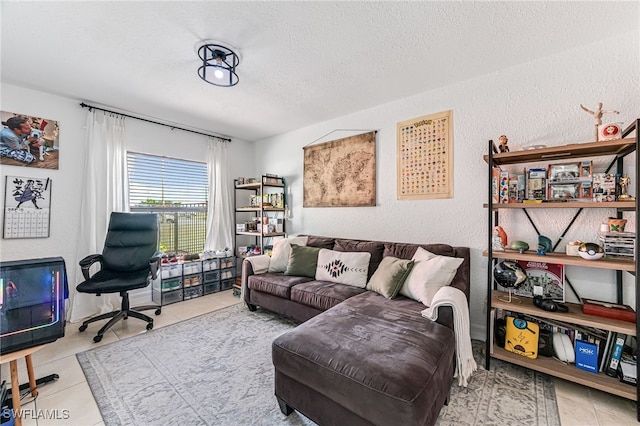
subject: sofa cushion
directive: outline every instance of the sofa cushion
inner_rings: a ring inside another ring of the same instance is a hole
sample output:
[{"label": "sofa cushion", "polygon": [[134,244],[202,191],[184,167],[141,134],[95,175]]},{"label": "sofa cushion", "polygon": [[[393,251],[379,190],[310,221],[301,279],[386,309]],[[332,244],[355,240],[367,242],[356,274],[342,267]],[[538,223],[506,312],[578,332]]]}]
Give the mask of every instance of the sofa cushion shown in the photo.
[{"label": "sofa cushion", "polygon": [[297,284],[312,280],[310,277],[290,276],[286,276],[279,273],[265,273],[263,274],[248,276],[248,288],[254,290],[273,295],[279,297],[287,299],[291,298],[291,288]]},{"label": "sofa cushion", "polygon": [[291,237],[289,238],[283,238],[275,240],[274,243],[268,270],[270,272],[284,272],[287,267],[291,250],[291,244],[295,244],[301,246],[305,246],[307,243],[307,237]]},{"label": "sofa cushion", "polygon": [[291,251],[288,264],[284,274],[286,275],[303,276],[313,278],[315,277],[318,257],[318,253],[322,249],[314,247],[309,247],[292,244],[291,247]]},{"label": "sofa cushion", "polygon": [[327,281],[364,288],[367,283],[367,275],[371,254],[367,252],[342,252],[324,249],[320,249],[318,256],[317,267],[315,277],[318,280]]},{"label": "sofa cushion", "polygon": [[449,391],[453,375],[455,340],[453,330],[421,317],[419,312],[423,305],[401,297],[404,309],[392,308],[397,299],[390,300],[372,292],[366,292],[345,301],[275,339],[272,346],[272,361],[280,373],[293,377],[304,385],[313,389],[364,419],[376,419],[374,424],[429,424],[436,420],[430,414],[439,411],[439,405]]},{"label": "sofa cushion", "polygon": [[323,248],[328,249],[334,249],[335,238],[328,237],[312,236],[308,236],[307,242],[307,246]]},{"label": "sofa cushion", "polygon": [[409,275],[414,264],[413,260],[400,259],[390,256],[382,259],[380,265],[367,284],[366,288],[376,292],[389,299],[394,298]]},{"label": "sofa cushion", "polygon": [[384,243],[375,241],[365,241],[345,239],[336,239],[334,250],[345,252],[366,252],[371,253],[371,257],[369,267],[367,279],[370,279],[380,263],[383,257],[384,247]]},{"label": "sofa cushion", "polygon": [[367,291],[365,289],[357,287],[324,281],[316,280],[307,282],[294,286],[291,291],[291,300],[295,302],[321,310],[326,310],[333,307],[349,298]]},{"label": "sofa cushion", "polygon": [[412,259],[418,247],[421,247],[434,254],[439,255],[455,257],[456,255],[455,248],[449,245],[443,244],[420,244],[394,243],[384,243],[383,257],[391,256],[403,259]]}]

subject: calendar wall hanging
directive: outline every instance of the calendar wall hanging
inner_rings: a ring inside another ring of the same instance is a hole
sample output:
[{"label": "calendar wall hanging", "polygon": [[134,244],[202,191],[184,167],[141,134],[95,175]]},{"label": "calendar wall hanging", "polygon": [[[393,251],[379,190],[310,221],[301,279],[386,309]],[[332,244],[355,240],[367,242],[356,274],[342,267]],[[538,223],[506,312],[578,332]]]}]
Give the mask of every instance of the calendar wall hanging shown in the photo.
[{"label": "calendar wall hanging", "polygon": [[402,200],[432,199],[439,198],[451,198],[453,194],[453,143],[452,110],[416,118],[398,123],[397,128],[397,199]]},{"label": "calendar wall hanging", "polygon": [[28,238],[49,238],[50,222],[51,182],[50,178],[32,178],[12,176],[6,176],[4,212],[4,228],[3,237],[7,239]]}]

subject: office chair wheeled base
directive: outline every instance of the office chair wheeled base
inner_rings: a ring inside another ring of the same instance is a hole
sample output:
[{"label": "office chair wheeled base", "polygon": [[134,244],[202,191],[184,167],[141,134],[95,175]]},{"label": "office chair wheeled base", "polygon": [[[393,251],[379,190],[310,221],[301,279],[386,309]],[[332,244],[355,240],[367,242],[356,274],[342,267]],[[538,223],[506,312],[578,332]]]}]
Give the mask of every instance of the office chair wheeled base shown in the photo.
[{"label": "office chair wheeled base", "polygon": [[105,332],[121,319],[127,320],[130,316],[147,322],[146,330],[150,330],[153,329],[153,318],[141,313],[140,311],[155,309],[155,315],[161,315],[161,307],[154,305],[148,305],[132,308],[129,305],[129,297],[128,292],[125,291],[121,292],[122,300],[122,305],[120,310],[114,311],[91,318],[83,322],[79,329],[80,332],[84,332],[90,323],[109,318],[111,319],[98,331],[97,336],[94,336],[93,341],[97,343],[101,341]]}]

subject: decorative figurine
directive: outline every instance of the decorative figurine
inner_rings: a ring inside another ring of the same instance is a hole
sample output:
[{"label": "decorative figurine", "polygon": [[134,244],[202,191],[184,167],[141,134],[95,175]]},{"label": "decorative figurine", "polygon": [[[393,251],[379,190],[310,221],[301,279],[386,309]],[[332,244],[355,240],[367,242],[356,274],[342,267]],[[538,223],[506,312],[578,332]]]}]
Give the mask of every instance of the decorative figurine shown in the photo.
[{"label": "decorative figurine", "polygon": [[519,253],[523,253],[528,250],[529,250],[529,246],[526,242],[519,240],[515,241],[513,241],[510,246],[511,250],[515,250],[519,252]]},{"label": "decorative figurine", "polygon": [[502,153],[509,152],[509,148],[507,144],[508,143],[508,139],[506,135],[501,135],[499,139],[499,149],[500,153]]},{"label": "decorative figurine", "polygon": [[538,238],[538,243],[537,254],[543,256],[552,251],[553,246],[552,242],[548,237],[541,235]]},{"label": "decorative figurine", "polygon": [[619,200],[631,201],[636,199],[633,197],[629,196],[628,191],[628,187],[631,181],[630,177],[625,173],[620,177],[618,181],[620,188],[620,194],[618,197]]},{"label": "decorative figurine", "polygon": [[499,226],[496,226],[493,231],[492,246],[492,251],[505,251],[505,248],[507,240],[507,236],[503,229]]},{"label": "decorative figurine", "polygon": [[582,104],[580,105],[581,109],[589,113],[594,117],[595,123],[595,141],[598,142],[599,140],[598,126],[602,125],[602,116],[608,113],[619,114],[619,111],[609,110],[602,110],[603,105],[601,102],[597,104],[597,109],[594,111],[592,111],[583,106]]}]

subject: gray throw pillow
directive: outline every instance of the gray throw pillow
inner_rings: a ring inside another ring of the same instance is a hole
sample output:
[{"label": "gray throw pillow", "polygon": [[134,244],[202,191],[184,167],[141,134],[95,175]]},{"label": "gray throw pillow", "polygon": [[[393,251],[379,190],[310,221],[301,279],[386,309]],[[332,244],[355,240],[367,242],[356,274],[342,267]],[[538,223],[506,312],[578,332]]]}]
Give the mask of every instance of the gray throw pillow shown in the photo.
[{"label": "gray throw pillow", "polygon": [[317,268],[318,254],[321,249],[316,247],[300,246],[295,244],[291,244],[291,251],[287,267],[284,273],[285,275],[302,276],[315,278],[316,268]]},{"label": "gray throw pillow", "polygon": [[402,287],[414,264],[413,260],[400,259],[390,256],[383,258],[377,269],[367,284],[366,289],[377,292],[385,297],[390,299],[394,298]]}]

